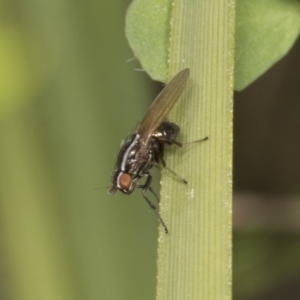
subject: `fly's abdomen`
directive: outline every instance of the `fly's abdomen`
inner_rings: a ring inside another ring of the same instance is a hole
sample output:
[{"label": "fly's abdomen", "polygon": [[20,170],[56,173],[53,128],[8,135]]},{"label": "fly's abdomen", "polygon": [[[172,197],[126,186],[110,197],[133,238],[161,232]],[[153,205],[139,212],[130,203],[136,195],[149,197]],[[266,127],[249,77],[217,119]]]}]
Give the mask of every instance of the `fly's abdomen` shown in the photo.
[{"label": "fly's abdomen", "polygon": [[167,120],[166,120],[161,123],[161,124],[157,129],[155,136],[163,141],[164,139],[167,141],[163,142],[164,148],[165,149],[172,145],[172,143],[171,142],[176,140],[176,138],[180,131],[180,127],[176,124]]}]

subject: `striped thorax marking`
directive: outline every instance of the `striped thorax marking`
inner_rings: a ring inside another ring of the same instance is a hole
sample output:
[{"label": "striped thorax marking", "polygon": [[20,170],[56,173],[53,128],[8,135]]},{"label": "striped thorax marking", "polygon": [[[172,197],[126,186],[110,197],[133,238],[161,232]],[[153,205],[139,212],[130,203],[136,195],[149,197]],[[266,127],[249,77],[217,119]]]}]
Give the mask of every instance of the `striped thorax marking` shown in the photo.
[{"label": "striped thorax marking", "polygon": [[122,160],[121,167],[121,171],[126,171],[126,164],[128,161],[128,157],[130,153],[131,152],[133,147],[135,147],[135,144],[136,146],[138,140],[140,139],[140,135],[138,134],[137,133],[134,139],[130,145],[125,152]]}]

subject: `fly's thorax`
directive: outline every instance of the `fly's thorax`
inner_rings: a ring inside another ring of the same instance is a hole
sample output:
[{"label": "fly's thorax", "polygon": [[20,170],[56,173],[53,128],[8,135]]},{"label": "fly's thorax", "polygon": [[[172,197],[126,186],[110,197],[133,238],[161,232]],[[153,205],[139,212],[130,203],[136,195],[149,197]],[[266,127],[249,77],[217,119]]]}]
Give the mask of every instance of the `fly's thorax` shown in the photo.
[{"label": "fly's thorax", "polygon": [[150,141],[153,139],[149,139],[141,138],[140,134],[134,133],[125,143],[121,148],[118,157],[116,166],[116,170],[120,170],[120,171],[131,175],[134,181],[139,178],[153,166],[154,162],[153,148],[151,143],[145,141]]},{"label": "fly's thorax", "polygon": [[140,137],[138,134],[134,134],[129,137],[129,138],[122,146],[119,152],[116,164],[116,170],[119,170],[128,173],[133,165],[134,165],[137,159],[138,154],[140,146]]}]

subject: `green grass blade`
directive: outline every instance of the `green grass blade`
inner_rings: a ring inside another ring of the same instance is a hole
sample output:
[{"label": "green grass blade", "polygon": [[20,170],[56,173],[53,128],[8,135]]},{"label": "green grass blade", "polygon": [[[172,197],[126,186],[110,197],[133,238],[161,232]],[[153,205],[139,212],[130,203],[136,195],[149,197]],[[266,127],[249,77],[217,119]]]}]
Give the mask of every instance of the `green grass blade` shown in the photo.
[{"label": "green grass blade", "polygon": [[234,6],[233,1],[210,1],[178,1],[174,3],[171,25],[170,64],[169,71],[170,75],[186,67],[190,67],[191,75],[187,87],[177,105],[171,114],[171,118],[181,126],[182,130],[181,140],[190,142],[209,135],[209,140],[200,144],[189,145],[182,149],[173,149],[166,157],[169,167],[177,172],[188,180],[188,185],[185,186],[164,172],[162,180],[162,198],[161,213],[169,227],[170,234],[166,235],[160,230],[158,257],[158,276],[157,299],[229,299],[231,295],[231,230],[232,118],[232,97]]}]

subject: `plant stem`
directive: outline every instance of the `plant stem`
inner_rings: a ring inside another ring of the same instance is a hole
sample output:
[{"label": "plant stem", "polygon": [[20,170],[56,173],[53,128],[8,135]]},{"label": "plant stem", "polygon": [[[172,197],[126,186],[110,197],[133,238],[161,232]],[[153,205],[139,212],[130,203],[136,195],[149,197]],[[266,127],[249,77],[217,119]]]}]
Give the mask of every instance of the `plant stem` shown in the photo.
[{"label": "plant stem", "polygon": [[166,161],[169,167],[187,180],[187,185],[182,184],[164,171],[161,183],[161,214],[168,226],[170,233],[166,235],[160,226],[158,254],[157,300],[180,299],[231,299],[231,233],[232,223],[231,219],[232,203],[232,129],[233,107],[232,97],[233,73],[234,0],[200,0],[175,0],[173,8],[171,25],[169,57],[169,79],[180,70],[189,67],[191,72],[190,78],[182,95],[169,117],[181,127],[180,141],[192,141],[208,136],[210,140],[200,143],[187,145],[181,149],[174,148],[166,153]]}]

